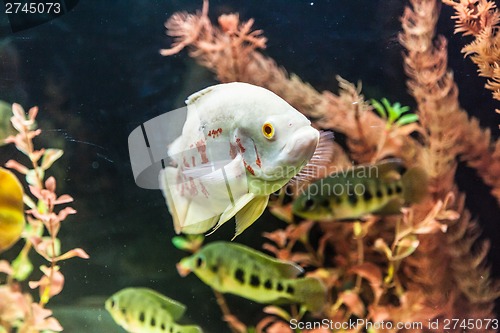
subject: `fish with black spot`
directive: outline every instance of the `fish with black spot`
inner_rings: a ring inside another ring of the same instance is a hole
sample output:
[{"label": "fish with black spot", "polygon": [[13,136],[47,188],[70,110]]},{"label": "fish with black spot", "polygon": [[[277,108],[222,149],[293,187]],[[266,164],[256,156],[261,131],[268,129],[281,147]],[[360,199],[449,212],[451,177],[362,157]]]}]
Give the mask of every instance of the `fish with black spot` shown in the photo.
[{"label": "fish with black spot", "polygon": [[153,290],[146,288],[126,288],[119,291],[107,299],[105,303],[105,308],[109,312],[116,323],[121,326],[129,333],[202,333],[201,327],[190,325],[180,325],[175,322],[181,318],[187,308],[184,305]]},{"label": "fish with black spot", "polygon": [[206,284],[218,292],[234,294],[259,303],[270,304],[286,304],[297,303],[303,305],[310,311],[316,313],[321,311],[325,302],[326,294],[326,288],[320,280],[312,277],[297,278],[299,274],[303,273],[303,269],[295,263],[277,259],[253,249],[239,244],[227,242],[214,242],[205,246],[196,253],[180,261],[177,266],[179,273],[183,276],[193,272]]},{"label": "fish with black spot", "polygon": [[295,200],[292,207],[293,213],[303,218],[317,221],[348,220],[359,219],[368,214],[385,215],[400,214],[402,206],[420,202],[428,194],[428,178],[425,170],[419,167],[414,167],[406,169],[399,159],[389,159],[373,165],[361,165],[331,174],[310,184]]}]

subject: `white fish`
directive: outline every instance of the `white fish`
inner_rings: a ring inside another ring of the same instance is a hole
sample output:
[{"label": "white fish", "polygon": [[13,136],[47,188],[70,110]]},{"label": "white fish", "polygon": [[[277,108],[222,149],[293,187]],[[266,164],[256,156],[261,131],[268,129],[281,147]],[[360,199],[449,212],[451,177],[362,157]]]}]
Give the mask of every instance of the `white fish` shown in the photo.
[{"label": "white fish", "polygon": [[174,221],[174,226],[177,233],[203,233],[214,227],[216,229],[234,216],[236,217],[236,230],[235,237],[251,225],[265,210],[270,194],[280,189],[304,167],[314,154],[320,136],[318,131],[312,127],[310,121],[281,98],[270,91],[250,84],[234,82],[212,86],[190,96],[187,100],[187,118],[180,136],[169,147],[168,154],[175,164],[162,170],[159,177],[161,187]]}]

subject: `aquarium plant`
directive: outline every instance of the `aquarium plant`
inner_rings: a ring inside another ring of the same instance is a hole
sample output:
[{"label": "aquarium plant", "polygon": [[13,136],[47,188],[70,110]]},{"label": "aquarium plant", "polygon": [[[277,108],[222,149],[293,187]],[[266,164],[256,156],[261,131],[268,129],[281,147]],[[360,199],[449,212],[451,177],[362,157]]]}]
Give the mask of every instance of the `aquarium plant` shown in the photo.
[{"label": "aquarium plant", "polygon": [[[204,1],[202,11],[195,14],[176,13],[166,22],[167,34],[174,39],[171,47],[160,52],[167,57],[185,49],[198,63],[214,72],[220,82],[241,81],[264,87],[274,92],[311,119],[317,128],[342,133],[346,138],[345,144],[333,144],[329,170],[341,170],[355,165],[370,165],[390,157],[399,158],[408,168],[417,167],[425,170],[429,178],[428,195],[424,201],[402,208],[400,215],[384,217],[375,214],[362,221],[347,223],[323,222],[313,230],[314,222],[307,220],[291,221],[291,205],[284,200],[272,203],[271,211],[289,223],[285,228],[263,234],[268,241],[263,247],[281,260],[293,261],[306,269],[306,276],[321,279],[327,288],[327,301],[321,312],[313,317],[318,321],[325,320],[339,326],[350,321],[418,323],[423,325],[407,330],[413,332],[443,332],[442,319],[462,321],[466,319],[481,322],[484,333],[496,331],[493,304],[500,294],[500,284],[490,277],[490,271],[485,261],[490,245],[488,241],[478,241],[480,228],[464,204],[465,195],[458,190],[455,179],[458,161],[476,170],[481,180],[491,187],[491,193],[500,203],[500,143],[460,106],[458,88],[447,62],[447,39],[435,32],[441,2],[436,0],[410,0],[401,18],[402,30],[398,38],[404,49],[403,57],[408,89],[416,103],[414,114],[401,115],[408,110],[398,104],[368,102],[361,93],[361,87],[338,77],[339,93],[327,91],[319,92],[294,74],[289,74],[273,60],[262,53],[267,41],[261,30],[253,30],[253,20],[241,21],[238,14],[226,14],[219,17],[217,26],[212,24],[208,16],[208,1]],[[480,74],[490,78],[487,85],[498,99],[498,71],[500,58],[498,38],[499,13],[493,1],[445,0],[456,9],[457,31],[477,38],[463,50],[479,65]],[[258,323],[243,323],[230,313],[230,306],[218,299],[232,332],[293,332],[290,323],[302,320],[305,313],[297,308],[273,305],[263,308],[267,315]],[[404,331],[394,325],[390,328],[370,328],[369,332],[389,332]],[[331,332],[325,328],[298,329],[294,332]],[[435,319],[441,319],[439,328],[433,325]],[[462,328],[455,326],[448,331],[459,332]],[[200,245],[184,245],[183,248],[196,248]],[[354,331],[363,331],[364,327],[358,327]]]},{"label": "aquarium plant", "polygon": [[[21,208],[25,205],[26,209],[17,220],[7,219],[4,211],[0,217],[1,239],[9,235],[4,224],[16,222],[24,227],[12,244],[16,241],[23,242],[20,252],[12,262],[0,259],[0,273],[7,278],[1,280],[0,289],[0,332],[5,333],[17,332],[26,333],[63,331],[63,329],[58,320],[52,316],[52,312],[47,306],[50,300],[63,290],[65,280],[59,262],[75,257],[88,258],[88,254],[81,248],[76,248],[65,251],[58,236],[60,229],[70,215],[76,214],[76,210],[65,205],[74,201],[70,195],[56,193],[56,179],[52,176],[46,177],[47,171],[63,154],[63,150],[51,148],[35,148],[34,139],[42,133],[41,129],[37,128],[36,118],[38,111],[37,107],[31,108],[27,114],[19,104],[13,104],[11,122],[17,133],[4,138],[5,143],[13,143],[19,151],[27,157],[27,161],[9,160],[5,166],[23,175],[29,191],[19,198]],[[5,202],[17,201],[14,191],[1,194],[0,210],[7,210]],[[45,260],[46,264],[40,266],[41,278],[39,272],[35,271],[31,259],[34,251]],[[26,289],[26,280],[30,289],[38,291],[38,298]],[[0,250],[7,250],[7,247]]]}]

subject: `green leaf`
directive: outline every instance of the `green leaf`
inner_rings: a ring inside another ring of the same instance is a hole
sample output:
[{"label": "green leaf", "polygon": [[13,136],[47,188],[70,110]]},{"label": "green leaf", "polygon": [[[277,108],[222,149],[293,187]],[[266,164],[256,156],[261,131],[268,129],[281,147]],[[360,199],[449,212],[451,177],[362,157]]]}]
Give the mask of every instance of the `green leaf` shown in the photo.
[{"label": "green leaf", "polygon": [[[47,249],[47,255],[51,258],[53,258],[59,256],[61,253],[60,248],[61,250],[61,244],[59,239],[57,238],[55,238],[53,242],[54,246],[48,246]],[[42,240],[45,241],[50,244],[52,243],[52,238],[48,236],[42,237]],[[55,250],[55,254],[54,252]]]},{"label": "green leaf", "polygon": [[404,115],[396,121],[396,124],[401,126],[406,125],[410,123],[417,122],[419,118],[418,115],[414,114],[407,114],[405,115]]},{"label": "green leaf", "polygon": [[[36,186],[37,184],[37,179],[36,174],[34,169],[32,169],[28,171],[26,175],[26,180],[29,185]],[[44,179],[44,170],[40,168],[38,173],[39,179]]]},{"label": "green leaf", "polygon": [[172,242],[175,247],[180,250],[187,250],[189,246],[189,241],[185,238],[181,236],[176,236],[172,238]]},{"label": "green leaf", "polygon": [[176,236],[172,238],[172,242],[174,246],[178,249],[189,252],[193,253],[197,251],[202,246],[204,239],[204,235],[188,235],[184,237],[182,236]]},{"label": "green leaf", "polygon": [[39,213],[43,214],[47,213],[48,208],[44,201],[40,200],[39,200],[37,204],[37,208],[38,212],[41,212]]},{"label": "green leaf", "polygon": [[387,116],[386,112],[384,108],[377,100],[373,99],[371,99],[371,101],[372,105],[377,112],[381,118],[387,118]]},{"label": "green leaf", "polygon": [[266,306],[262,311],[268,314],[274,315],[283,319],[288,322],[293,318],[290,313],[289,313],[285,310],[282,308],[278,306],[270,305],[272,306]]},{"label": "green leaf", "polygon": [[411,255],[417,248],[419,244],[419,241],[416,235],[410,235],[403,238],[398,242],[396,250],[396,255],[391,258],[392,261],[399,261]]},{"label": "green leaf", "polygon": [[402,106],[404,107],[400,107],[400,114],[402,114],[407,112],[411,109],[410,108],[409,106]]},{"label": "green leaf", "polygon": [[29,277],[33,270],[33,265],[27,255],[25,255],[22,251],[17,258],[12,262],[12,267],[14,271],[13,277],[17,280],[19,281],[23,281],[25,280]]},{"label": "green leaf", "polygon": [[51,167],[53,163],[59,159],[63,154],[63,150],[57,149],[46,149],[42,158],[41,167],[44,171]]}]

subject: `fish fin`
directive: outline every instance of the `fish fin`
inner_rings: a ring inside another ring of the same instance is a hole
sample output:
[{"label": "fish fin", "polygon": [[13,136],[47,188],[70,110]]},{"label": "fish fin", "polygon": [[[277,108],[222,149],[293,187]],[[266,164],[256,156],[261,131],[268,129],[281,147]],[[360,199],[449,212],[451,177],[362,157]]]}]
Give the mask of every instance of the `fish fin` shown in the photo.
[{"label": "fish fin", "polygon": [[211,232],[207,234],[207,236],[211,234],[217,230],[217,229],[234,216],[242,209],[251,201],[256,197],[253,193],[247,193],[238,199],[235,203],[235,204],[229,207],[221,214],[216,226],[214,228]]},{"label": "fish fin", "polygon": [[307,309],[313,313],[317,313],[321,312],[326,302],[327,290],[325,286],[322,281],[316,278],[312,277],[307,277],[303,278],[297,279],[290,282],[295,288],[294,297],[293,295],[292,299],[304,305]]},{"label": "fish fin", "polygon": [[185,312],[186,306],[179,302],[148,288],[130,288],[135,289],[139,292],[144,293],[149,298],[154,300],[159,303],[161,308],[165,310],[171,315],[173,320],[175,321],[181,318]]},{"label": "fish fin", "polygon": [[401,209],[404,203],[403,199],[399,197],[395,197],[387,202],[384,206],[373,212],[375,214],[386,215],[399,214],[401,213]]},{"label": "fish fin", "polygon": [[403,194],[405,202],[410,203],[417,203],[424,199],[428,192],[428,176],[425,170],[419,167],[413,167],[408,170],[402,177],[403,189]]},{"label": "fish fin", "polygon": [[240,234],[257,220],[263,213],[267,206],[269,200],[269,196],[267,195],[265,196],[258,196],[256,197],[239,211],[236,215],[236,231],[234,237],[231,239],[233,240]]},{"label": "fish fin", "polygon": [[[219,161],[215,164],[209,163],[198,167],[183,169],[180,174],[178,168],[168,167],[161,171],[159,176],[161,187],[174,222],[175,232],[180,233],[196,234],[206,232],[219,222],[219,226],[236,214],[236,212],[230,216],[225,216],[226,220],[219,218],[234,201],[248,193],[248,185],[241,156],[229,161]],[[192,194],[182,192],[190,190],[186,188],[197,190]],[[185,180],[185,184],[179,184],[179,178]],[[248,202],[244,202],[242,207]]]},{"label": "fish fin", "polygon": [[[401,178],[401,175],[404,171],[404,166],[403,162],[399,159],[395,158],[390,158],[392,159],[387,159],[380,162],[376,165],[378,173],[377,177],[387,180],[397,180]],[[370,168],[371,166],[367,166]]]},{"label": "fish fin", "polygon": [[190,95],[185,101],[186,105],[190,105],[194,103],[200,98],[205,95],[211,92],[214,88],[214,86],[210,86],[197,92]]},{"label": "fish fin", "polygon": [[166,200],[169,211],[173,219],[174,227],[176,233],[178,234],[182,231],[182,227],[184,223],[189,205],[189,200],[184,197],[177,189],[175,185],[176,184],[177,168],[171,167],[167,167],[160,171],[159,177],[160,187],[164,196]]},{"label": "fish fin", "polygon": [[333,159],[336,149],[336,145],[333,141],[334,137],[334,133],[330,131],[320,131],[320,137],[316,148],[313,155],[306,165],[290,180],[288,184],[300,190],[314,181],[327,176],[326,172],[330,163]]},{"label": "fish fin", "polygon": [[230,247],[237,248],[241,252],[245,253],[251,258],[262,258],[263,261],[267,262],[272,261],[272,266],[276,268],[280,275],[275,277],[279,278],[286,279],[292,279],[303,273],[304,271],[302,267],[294,262],[282,260],[275,258],[249,247],[233,242],[232,243],[224,242],[225,246]]},{"label": "fish fin", "polygon": [[183,226],[181,231],[186,234],[201,234],[214,227],[218,221],[221,215],[217,215],[206,220],[191,224],[186,224],[188,225]]},{"label": "fish fin", "polygon": [[199,326],[178,326],[181,328],[180,332],[185,333],[203,333],[203,332]]},{"label": "fish fin", "polygon": [[211,179],[214,181],[224,181],[224,179],[219,179],[220,177],[215,176],[220,174],[215,172],[227,165],[231,165],[229,164],[233,161],[224,160],[222,161],[218,161],[201,164],[197,166],[193,167],[183,167],[182,172],[183,176],[189,178],[202,178],[207,180],[205,181],[210,181]]}]

